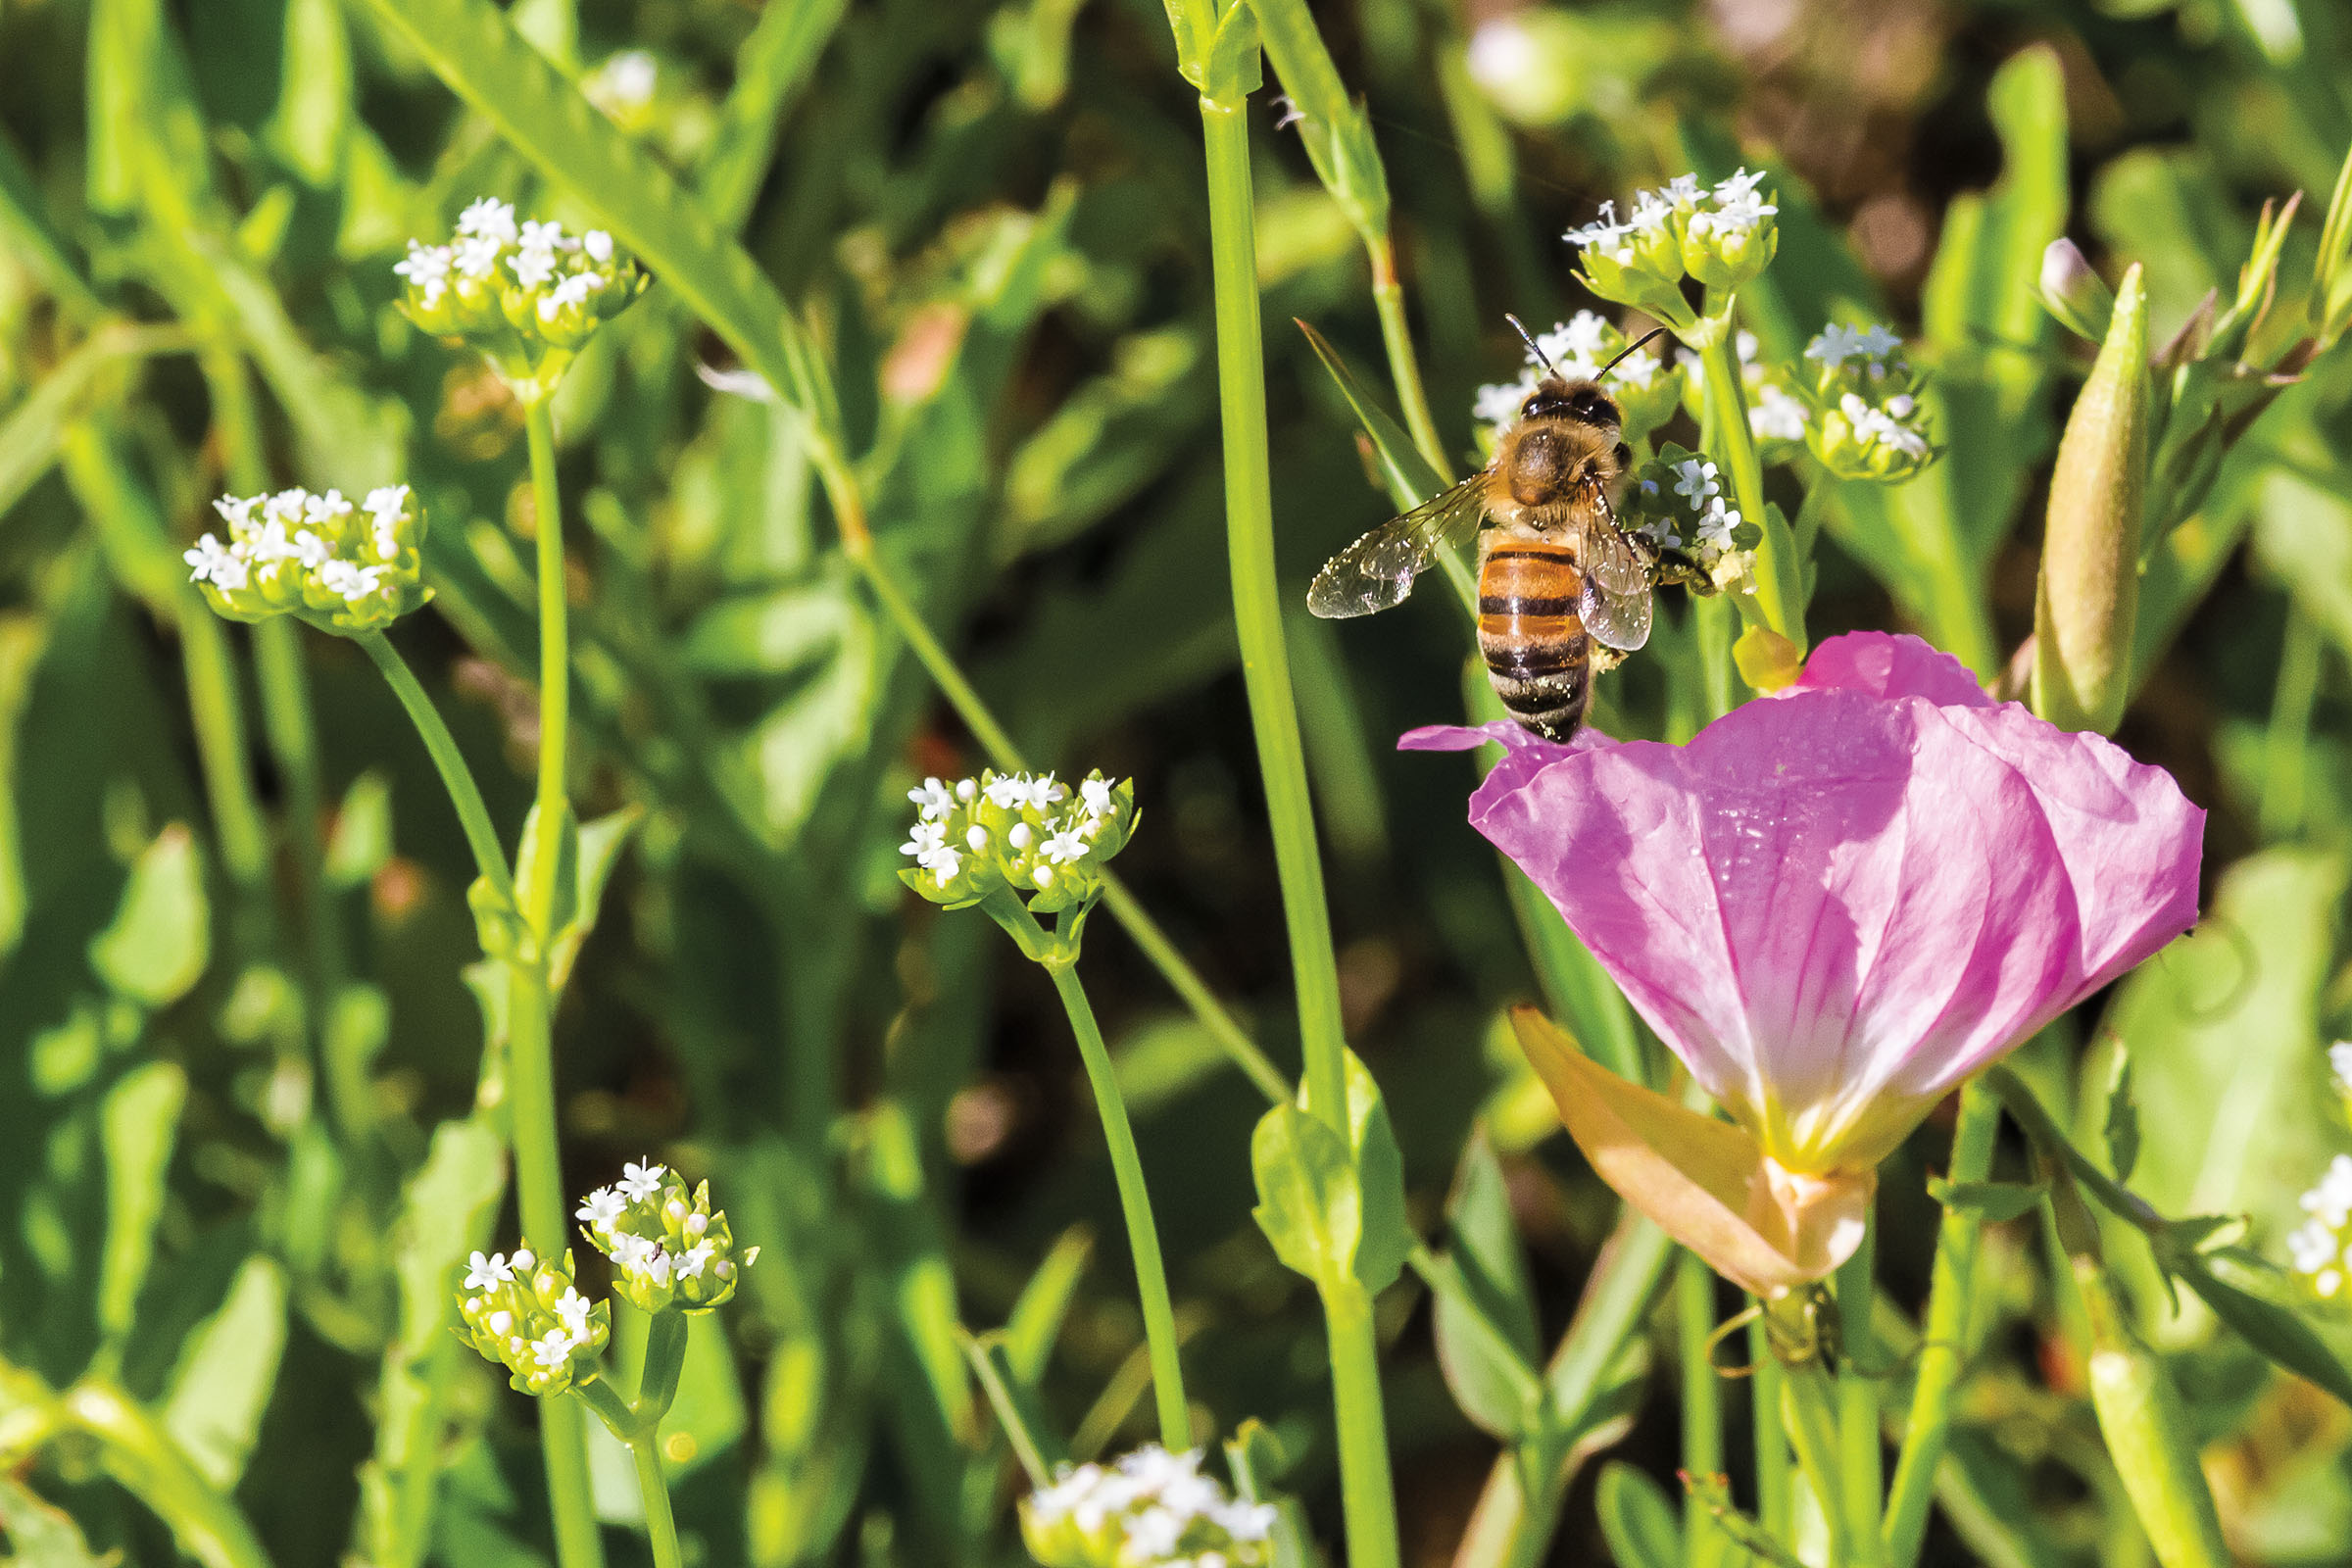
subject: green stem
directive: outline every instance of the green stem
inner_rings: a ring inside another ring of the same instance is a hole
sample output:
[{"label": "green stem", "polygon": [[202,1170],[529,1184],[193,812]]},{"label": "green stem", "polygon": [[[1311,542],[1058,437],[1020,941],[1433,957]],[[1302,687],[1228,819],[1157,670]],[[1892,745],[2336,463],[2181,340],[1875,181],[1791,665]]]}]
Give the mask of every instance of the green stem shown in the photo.
[{"label": "green stem", "polygon": [[1803,650],[1806,643],[1800,567],[1788,526],[1766,508],[1761,463],[1750,427],[1736,345],[1737,327],[1732,299],[1726,297],[1693,334],[1701,358],[1707,417],[1707,447],[1729,479],[1732,497],[1743,519],[1755,523],[1764,533],[1756,549],[1754,607],[1766,625]]},{"label": "green stem", "polygon": [[[1721,1391],[1710,1356],[1710,1341],[1716,1326],[1713,1272],[1703,1260],[1684,1250],[1676,1257],[1674,1284],[1681,1374],[1682,1469],[1695,1477],[1712,1477],[1724,1473]],[[1704,1568],[1723,1559],[1726,1541],[1695,1494],[1687,1493],[1684,1504],[1685,1561],[1692,1568]]]},{"label": "green stem", "polygon": [[1840,1490],[1851,1561],[1859,1568],[1877,1568],[1882,1560],[1880,1519],[1883,1468],[1877,1382],[1868,1370],[1875,1360],[1872,1321],[1877,1230],[1875,1223],[1868,1227],[1860,1247],[1836,1275],[1840,1347],[1837,1383]]},{"label": "green stem", "polygon": [[353,638],[376,665],[410,716],[438,772],[474,858],[478,874],[490,882],[504,903],[514,905],[517,895],[501,842],[478,787],[456,741],[432,702],[407,664],[381,632],[365,632]]},{"label": "green stem", "polygon": [[656,1568],[681,1568],[683,1564],[670,1498],[662,1468],[658,1439],[650,1431],[630,1446],[645,1515],[652,1557]]},{"label": "green stem", "polygon": [[2043,1156],[2051,1186],[2044,1208],[2051,1217],[2050,1234],[2062,1254],[2052,1259],[2062,1280],[2071,1280],[2080,1306],[2089,1393],[2102,1435],[2126,1494],[2162,1568],[2226,1568],[2232,1560],[2222,1533],[2211,1490],[2202,1472],[2190,1423],[2172,1380],[2157,1355],[2137,1337],[2100,1255],[2097,1225],[2063,1164]]},{"label": "green stem", "polygon": [[1367,243],[1372,274],[1371,290],[1383,336],[1391,374],[1407,429],[1417,449],[1442,477],[1449,477],[1451,469],[1430,409],[1406,316],[1402,287],[1396,273],[1394,235],[1383,232],[1376,243]]},{"label": "green stem", "polygon": [[1346,1136],[1345,1048],[1336,963],[1282,620],[1274,547],[1260,316],[1255,270],[1253,211],[1245,101],[1221,102],[1204,96],[1200,102],[1206,150],[1230,569],[1245,679],[1265,792],[1297,989],[1306,1077],[1315,1112]]},{"label": "green stem", "polygon": [[1104,1131],[1132,1250],[1163,1446],[1173,1453],[1192,1447],[1192,1420],[1182,1385],[1176,1327],[1161,1252],[1140,1157],[1113,1065],[1073,962],[1066,960],[1046,964],[1070,1022]]},{"label": "green stem", "polygon": [[[1829,1537],[1828,1568],[1849,1568],[1856,1560],[1848,1524],[1849,1510],[1844,1506],[1838,1422],[1835,1388],[1818,1359],[1785,1366],[1782,1412],[1798,1464],[1820,1502]],[[1876,1549],[1874,1520],[1872,1550]]]},{"label": "green stem", "polygon": [[1760,1315],[1750,1323],[1748,1338],[1752,1366],[1750,1394],[1759,1523],[1768,1534],[1785,1543],[1792,1539],[1794,1475],[1783,1415],[1785,1375],[1771,1348],[1769,1328]]},{"label": "green stem", "polygon": [[1348,1568],[1397,1568],[1400,1560],[1383,1395],[1380,1382],[1371,1295],[1350,1278],[1328,1287],[1321,1293],[1329,1336]]},{"label": "green stem", "polygon": [[[561,506],[557,489],[550,387],[523,388],[536,530],[541,687],[539,756],[530,843],[524,846],[520,912],[529,934],[528,949],[508,960],[510,1006],[511,1139],[523,1236],[535,1250],[557,1256],[565,1243],[565,1221],[559,1150],[552,1033],[555,999],[548,962],[569,806],[566,794],[569,655]],[[542,1400],[541,1441],[561,1568],[601,1568],[603,1554],[591,1499],[581,1409],[566,1400]]]},{"label": "green stem", "polygon": [[[1165,933],[1116,876],[1105,871],[1103,904],[1220,1047],[1272,1103],[1289,1103],[1295,1092],[1283,1074],[1253,1043]],[[845,531],[844,550],[909,649],[995,765],[1007,772],[1028,771],[1026,760],[892,576],[877,560],[869,537]]]},{"label": "green stem", "polygon": [[220,619],[191,591],[179,603],[177,619],[181,640],[184,678],[205,790],[224,864],[234,885],[257,897],[267,889],[270,866],[269,835],[246,769],[246,733],[230,646]]},{"label": "green stem", "polygon": [[61,1396],[60,1406],[67,1421],[94,1439],[98,1465],[168,1524],[179,1549],[207,1568],[270,1568],[270,1559],[232,1497],[213,1487],[191,1464],[178,1446],[144,1407],[111,1383],[87,1378]]},{"label": "green stem", "polygon": [[[1311,1110],[1345,1140],[1348,1125],[1345,1044],[1336,962],[1283,624],[1275,556],[1246,86],[1220,81],[1200,96],[1208,200],[1229,552],[1237,633],[1272,835],[1296,987]],[[1351,1282],[1325,1288],[1350,1568],[1395,1568],[1400,1557],[1370,1295]]]},{"label": "green stem", "polygon": [[[1983,1211],[1956,1204],[1944,1210],[1933,1265],[1928,1314],[1907,1424],[1887,1502],[1883,1534],[1884,1561],[1893,1568],[1914,1568],[1924,1543],[1936,1473],[1946,1447],[1969,1330],[1968,1317],[1983,1228]],[[1962,1089],[1947,1180],[1956,1185],[1985,1181],[1989,1173],[2001,1116],[1999,1100],[1982,1081],[1972,1080]]]}]

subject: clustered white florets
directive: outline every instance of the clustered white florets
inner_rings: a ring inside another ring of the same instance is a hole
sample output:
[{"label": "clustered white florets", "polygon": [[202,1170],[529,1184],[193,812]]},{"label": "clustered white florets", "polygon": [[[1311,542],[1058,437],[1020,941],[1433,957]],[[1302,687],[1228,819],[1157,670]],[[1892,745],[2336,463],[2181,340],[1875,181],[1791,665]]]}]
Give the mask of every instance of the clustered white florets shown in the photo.
[{"label": "clustered white florets", "polygon": [[1564,238],[1581,249],[1587,281],[1607,298],[1676,314],[1683,303],[1670,293],[1687,273],[1714,287],[1736,287],[1757,274],[1778,247],[1772,221],[1779,209],[1759,191],[1767,174],[1742,169],[1710,187],[1702,187],[1694,174],[1683,174],[1657,188],[1639,191],[1622,220],[1613,202],[1603,203],[1594,220],[1568,231]]},{"label": "clustered white florets", "polygon": [[1101,864],[1123,847],[1133,827],[1132,785],[1105,780],[1098,772],[1078,782],[1075,795],[1052,773],[1000,775],[991,771],[951,784],[932,776],[906,792],[919,813],[900,851],[916,863],[906,879],[927,898],[954,906],[975,901],[1000,883],[1032,900],[1031,908],[1045,911],[1072,907],[1092,898],[1100,886]]},{"label": "clustered white florets", "polygon": [[1809,342],[1803,357],[1813,368],[1807,387],[1818,421],[1806,432],[1810,446],[1825,465],[1842,477],[1895,481],[1916,474],[1934,456],[1914,373],[1901,355],[1902,339],[1882,323],[1859,326],[1832,322]]},{"label": "clustered white florets", "polygon": [[1526,399],[1534,393],[1545,372],[1545,362],[1568,379],[1597,379],[1618,401],[1633,439],[1668,416],[1680,391],[1670,369],[1658,356],[1643,349],[1617,358],[1628,342],[1623,332],[1600,315],[1588,310],[1535,337],[1535,349],[1525,356],[1518,380],[1480,386],[1473,401],[1473,414],[1481,423],[1497,428],[1515,421]]},{"label": "clustered white florets", "polygon": [[419,546],[423,522],[407,485],[375,488],[357,506],[335,489],[318,495],[300,487],[267,495],[217,498],[213,506],[228,530],[226,543],[209,531],[182,554],[194,582],[206,588],[215,609],[240,619],[257,619],[282,612],[310,612],[339,631],[376,629],[422,601]]},{"label": "clustered white florets", "polygon": [[757,1247],[737,1257],[724,1212],[710,1210],[707,1181],[689,1194],[682,1180],[657,1162],[627,1162],[620,1182],[585,1195],[574,1213],[589,1241],[612,1261],[614,1290],[645,1310],[656,1311],[674,1305],[695,1311],[717,1305],[732,1294],[740,1268],[757,1259]]},{"label": "clustered white florets", "polygon": [[1200,1451],[1175,1454],[1150,1445],[1108,1465],[1063,1466],[1052,1484],[1031,1494],[1020,1505],[1024,1536],[1033,1555],[1048,1568],[1260,1568],[1271,1559],[1271,1540],[1279,1515],[1272,1505],[1232,1499],[1218,1482],[1200,1473]]},{"label": "clustered white florets", "polygon": [[1902,339],[1882,323],[1873,322],[1865,328],[1834,323],[1828,325],[1809,342],[1804,352],[1805,359],[1820,363],[1828,370],[1837,371],[1849,360],[1858,361],[1868,375],[1875,379],[1885,376],[1888,366],[1902,346]]},{"label": "clustered white florets", "polygon": [[471,1252],[459,1302],[465,1333],[481,1354],[508,1367],[514,1388],[542,1396],[563,1393],[576,1381],[610,1338],[610,1309],[583,1297],[573,1285],[570,1257],[543,1261],[525,1247],[511,1254]]},{"label": "clustered white florets", "polygon": [[485,196],[465,208],[449,244],[431,245],[411,239],[405,258],[392,269],[405,282],[403,305],[409,315],[428,330],[445,335],[474,337],[510,352],[519,343],[576,350],[601,320],[627,305],[644,280],[632,262],[616,261],[612,235],[599,229],[573,236],[555,220],[520,220],[511,204]]}]

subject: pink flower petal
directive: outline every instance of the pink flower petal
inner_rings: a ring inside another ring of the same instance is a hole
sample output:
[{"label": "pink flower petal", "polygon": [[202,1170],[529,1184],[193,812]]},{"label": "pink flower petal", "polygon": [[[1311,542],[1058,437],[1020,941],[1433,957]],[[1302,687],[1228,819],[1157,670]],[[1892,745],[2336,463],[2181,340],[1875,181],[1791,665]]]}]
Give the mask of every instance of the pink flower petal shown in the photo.
[{"label": "pink flower petal", "polygon": [[2161,770],[2139,764],[2101,738],[2062,732],[2014,705],[1993,705],[1955,662],[1912,639],[1866,634],[1824,643],[1798,689],[1738,710],[1681,749],[1652,744],[1517,747],[1477,791],[1470,819],[1533,878],[1694,1076],[1789,1170],[1866,1170],[1886,1155],[1938,1097],[2193,923],[2202,816]]},{"label": "pink flower petal", "polygon": [[1860,690],[1885,698],[1917,696],[1944,707],[1991,707],[1994,700],[1981,689],[1972,673],[1957,659],[1911,635],[1864,631],[1828,638],[1810,654],[1803,673],[1784,693],[1826,688]]}]

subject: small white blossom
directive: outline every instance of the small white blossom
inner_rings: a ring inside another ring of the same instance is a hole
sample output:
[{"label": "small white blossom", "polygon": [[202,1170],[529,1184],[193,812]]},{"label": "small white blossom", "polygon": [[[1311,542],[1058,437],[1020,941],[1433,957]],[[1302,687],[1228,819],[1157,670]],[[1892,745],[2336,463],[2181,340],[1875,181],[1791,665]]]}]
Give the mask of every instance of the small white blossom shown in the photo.
[{"label": "small white blossom", "polygon": [[699,1278],[711,1259],[716,1250],[712,1244],[707,1241],[697,1243],[675,1257],[675,1271],[678,1278],[683,1279]]},{"label": "small white blossom", "polygon": [[582,247],[589,259],[600,266],[607,264],[612,260],[614,248],[612,238],[607,231],[591,229],[582,236]]},{"label": "small white blossom", "polygon": [[479,236],[503,243],[511,243],[515,240],[517,231],[514,211],[510,204],[496,198],[482,197],[468,205],[456,222],[456,232],[463,236]]},{"label": "small white blossom", "polygon": [[944,820],[918,820],[910,830],[909,839],[900,847],[901,853],[921,859],[937,850],[944,844],[948,828]]},{"label": "small white blossom", "polygon": [[573,1288],[567,1286],[563,1297],[556,1301],[553,1309],[569,1338],[576,1342],[585,1341],[593,1305]]},{"label": "small white blossom", "polygon": [[1027,801],[1030,785],[1026,775],[1010,775],[994,778],[983,789],[990,804],[1000,809],[1013,809]]},{"label": "small white blossom", "polygon": [[918,862],[930,872],[936,884],[943,889],[956,880],[961,869],[961,856],[955,849],[942,846]]},{"label": "small white blossom", "polygon": [[1807,413],[1804,405],[1777,384],[1766,383],[1762,389],[1760,402],[1749,409],[1751,430],[1757,438],[1799,441],[1803,439],[1807,425]]},{"label": "small white blossom", "polygon": [[465,1288],[469,1291],[486,1290],[513,1281],[515,1269],[503,1254],[487,1254],[475,1250],[470,1253],[468,1272],[465,1280]]},{"label": "small white blossom", "polygon": [[1048,858],[1060,865],[1073,863],[1085,856],[1090,846],[1079,830],[1077,823],[1073,822],[1062,827],[1045,842],[1041,852]]},{"label": "small white blossom", "polygon": [[1049,772],[1029,782],[1026,793],[1027,804],[1033,808],[1041,812],[1049,810],[1068,794],[1066,788],[1056,782],[1053,773]]},{"label": "small white blossom", "polygon": [[1683,461],[1676,466],[1676,492],[1695,506],[1720,493],[1717,465],[1694,458]]},{"label": "small white blossom", "polygon": [[642,1201],[661,1192],[662,1179],[667,1173],[665,1166],[656,1163],[626,1162],[623,1178],[617,1185],[620,1192],[632,1202]]},{"label": "small white blossom", "polygon": [[600,1231],[610,1228],[625,1211],[627,1204],[621,1196],[609,1187],[600,1187],[586,1196],[575,1211],[575,1216],[581,1223]]},{"label": "small white blossom", "polygon": [[[1089,815],[1097,818],[1109,814],[1113,804],[1112,787],[1108,781],[1099,778],[1090,778],[1080,783],[1080,795],[1083,807]],[[2342,1048],[2352,1054],[2352,1044]]]},{"label": "small white blossom", "polygon": [[569,1335],[560,1329],[552,1331],[531,1346],[538,1366],[551,1370],[564,1366],[570,1358],[575,1343]]},{"label": "small white blossom", "polygon": [[927,820],[943,817],[952,809],[954,798],[940,779],[934,776],[926,778],[920,786],[907,792],[907,799],[918,807],[921,816]]}]

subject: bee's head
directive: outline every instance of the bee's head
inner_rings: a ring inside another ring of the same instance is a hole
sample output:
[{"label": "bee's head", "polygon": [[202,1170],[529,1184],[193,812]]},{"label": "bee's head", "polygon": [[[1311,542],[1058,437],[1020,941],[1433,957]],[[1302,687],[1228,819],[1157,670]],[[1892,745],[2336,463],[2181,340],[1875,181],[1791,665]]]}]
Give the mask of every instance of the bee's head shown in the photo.
[{"label": "bee's head", "polygon": [[1568,418],[1612,431],[1622,424],[1620,410],[1595,382],[1590,380],[1570,381],[1553,374],[1544,378],[1521,406],[1520,416],[1523,420],[1543,418]]}]

